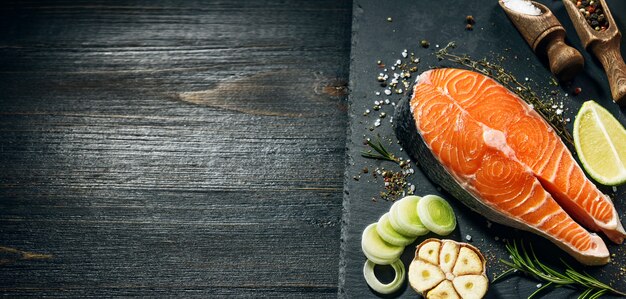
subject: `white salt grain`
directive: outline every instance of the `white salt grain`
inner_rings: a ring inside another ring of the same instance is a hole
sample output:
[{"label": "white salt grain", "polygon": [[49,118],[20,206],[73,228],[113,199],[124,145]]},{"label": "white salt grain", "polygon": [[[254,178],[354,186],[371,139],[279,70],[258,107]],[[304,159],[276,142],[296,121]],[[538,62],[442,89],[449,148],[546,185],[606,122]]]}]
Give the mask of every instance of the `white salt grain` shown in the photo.
[{"label": "white salt grain", "polygon": [[533,5],[531,1],[525,0],[502,0],[505,6],[510,9],[519,13],[530,15],[541,15],[541,10],[534,5]]}]

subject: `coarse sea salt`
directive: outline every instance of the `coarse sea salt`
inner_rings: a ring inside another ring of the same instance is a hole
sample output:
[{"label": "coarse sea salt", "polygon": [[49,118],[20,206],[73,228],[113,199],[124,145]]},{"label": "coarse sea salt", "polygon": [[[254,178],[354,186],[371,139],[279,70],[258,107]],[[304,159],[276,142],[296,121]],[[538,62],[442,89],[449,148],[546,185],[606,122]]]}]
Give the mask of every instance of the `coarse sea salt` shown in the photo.
[{"label": "coarse sea salt", "polygon": [[525,0],[502,0],[505,6],[510,9],[517,12],[524,14],[531,15],[541,15],[541,10],[534,5],[533,5],[531,1]]}]

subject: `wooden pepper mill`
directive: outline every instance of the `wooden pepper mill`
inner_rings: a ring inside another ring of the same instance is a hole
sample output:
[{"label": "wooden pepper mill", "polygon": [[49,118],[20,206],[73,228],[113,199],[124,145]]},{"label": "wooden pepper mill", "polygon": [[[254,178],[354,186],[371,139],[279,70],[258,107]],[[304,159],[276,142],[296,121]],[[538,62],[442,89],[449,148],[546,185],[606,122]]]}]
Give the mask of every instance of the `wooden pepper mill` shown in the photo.
[{"label": "wooden pepper mill", "polygon": [[518,12],[507,7],[502,0],[498,2],[509,18],[526,41],[536,54],[542,56],[547,57],[550,69],[553,74],[561,80],[566,81],[571,79],[583,69],[584,65],[584,59],[580,52],[565,43],[564,39],[566,35],[565,30],[558,20],[548,8],[542,4],[531,1],[541,11],[541,15],[532,15]]},{"label": "wooden pepper mill", "polygon": [[626,106],[626,66],[620,52],[620,43],[621,35],[617,27],[605,1],[603,0],[598,0],[608,23],[608,27],[605,30],[597,31],[588,24],[585,18],[570,0],[564,0],[563,2],[569,16],[572,21],[584,47],[588,50],[592,51],[601,63],[607,75],[610,88],[613,100],[621,106]]}]

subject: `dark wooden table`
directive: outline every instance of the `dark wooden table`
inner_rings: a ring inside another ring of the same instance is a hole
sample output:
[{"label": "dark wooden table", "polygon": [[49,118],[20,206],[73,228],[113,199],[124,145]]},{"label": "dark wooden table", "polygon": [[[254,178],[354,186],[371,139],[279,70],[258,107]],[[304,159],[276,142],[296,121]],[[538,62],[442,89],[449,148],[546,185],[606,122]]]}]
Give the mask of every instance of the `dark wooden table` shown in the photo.
[{"label": "dark wooden table", "polygon": [[348,1],[106,1],[2,1],[0,14],[0,295],[8,297],[97,297],[120,296],[214,297],[235,296],[258,297],[336,297],[337,289],[347,119],[346,102],[352,4]]}]

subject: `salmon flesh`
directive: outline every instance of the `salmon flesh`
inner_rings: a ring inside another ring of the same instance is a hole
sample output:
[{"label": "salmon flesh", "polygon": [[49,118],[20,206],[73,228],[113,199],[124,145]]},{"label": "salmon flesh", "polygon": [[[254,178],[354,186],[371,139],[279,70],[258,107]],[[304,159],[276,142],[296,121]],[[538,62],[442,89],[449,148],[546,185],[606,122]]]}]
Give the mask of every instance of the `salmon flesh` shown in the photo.
[{"label": "salmon flesh", "polygon": [[397,105],[394,120],[396,134],[404,149],[415,159],[430,178],[473,210],[496,222],[543,236],[584,264],[591,265],[603,265],[609,262],[609,252],[603,240],[594,233],[587,231],[602,232],[615,243],[622,243],[626,234],[611,200],[588,180],[568,149],[547,122],[519,97],[489,77],[472,71],[457,69],[434,69],[422,73],[413,86],[412,91]]}]

